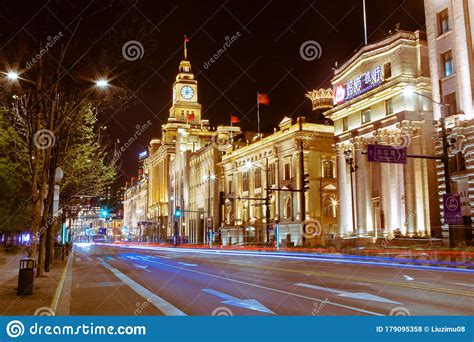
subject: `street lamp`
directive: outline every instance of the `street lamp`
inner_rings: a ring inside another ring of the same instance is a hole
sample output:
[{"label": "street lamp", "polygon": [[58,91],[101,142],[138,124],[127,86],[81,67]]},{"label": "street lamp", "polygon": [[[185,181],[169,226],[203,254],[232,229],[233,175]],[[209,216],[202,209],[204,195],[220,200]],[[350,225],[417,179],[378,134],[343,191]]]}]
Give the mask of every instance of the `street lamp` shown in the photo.
[{"label": "street lamp", "polygon": [[[444,171],[445,189],[445,194],[451,194],[451,183],[450,179],[449,158],[449,154],[448,150],[450,146],[447,139],[447,134],[446,130],[445,119],[447,116],[446,110],[450,105],[440,102],[436,101],[430,97],[421,93],[416,92],[412,87],[408,86],[403,89],[403,93],[408,96],[415,95],[422,97],[441,107],[442,111],[442,115],[436,123],[438,123],[441,129],[442,151],[442,156],[438,159],[442,159]],[[448,224],[449,243],[451,248],[455,247],[455,243],[453,227]]]},{"label": "street lamp", "polygon": [[355,173],[358,167],[355,164],[353,157],[352,150],[349,149],[344,151],[344,154],[346,162],[349,166],[350,175],[351,197],[352,220],[353,227],[353,231],[357,234],[357,230],[355,220],[354,196],[353,174]]},{"label": "street lamp", "polygon": [[[268,181],[268,173],[269,169],[268,164],[268,157],[266,160],[266,168],[263,168],[257,165],[254,165],[251,161],[247,161],[245,164],[245,169],[249,170],[253,168],[257,168],[264,172],[265,174],[266,191],[265,202],[266,211],[265,209],[266,230],[266,239],[267,245],[269,242],[269,232],[270,226],[269,228],[270,220],[270,201],[269,197],[270,195],[270,191]],[[278,243],[278,239],[280,238],[276,235],[275,237],[277,241],[277,245]]]},{"label": "street lamp", "polygon": [[207,175],[204,176],[204,180],[208,182],[208,189],[207,218],[207,232],[209,247],[212,248],[213,236],[212,224],[211,209],[211,181],[215,181],[217,177],[213,174],[211,174],[210,170],[209,170]]},{"label": "street lamp", "polygon": [[18,72],[14,71],[8,71],[6,74],[6,78],[11,81],[17,81],[19,77],[19,76]]},{"label": "street lamp", "polygon": [[97,79],[95,83],[98,88],[102,89],[106,89],[109,85],[109,84],[108,80],[107,80],[103,78],[99,78],[101,79]]}]

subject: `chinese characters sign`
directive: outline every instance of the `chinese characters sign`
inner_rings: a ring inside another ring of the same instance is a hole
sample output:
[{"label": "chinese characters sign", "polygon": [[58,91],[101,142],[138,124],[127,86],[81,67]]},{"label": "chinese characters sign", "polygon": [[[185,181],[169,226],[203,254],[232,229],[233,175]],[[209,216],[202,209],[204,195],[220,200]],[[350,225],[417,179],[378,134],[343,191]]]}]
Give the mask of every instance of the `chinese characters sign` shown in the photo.
[{"label": "chinese characters sign", "polygon": [[449,194],[443,194],[443,198],[444,218],[445,224],[461,224],[462,222],[461,203],[459,195]]},{"label": "chinese characters sign", "polygon": [[369,162],[381,162],[390,163],[407,164],[407,147],[396,147],[385,145],[379,145],[369,144],[367,149],[368,159]]},{"label": "chinese characters sign", "polygon": [[381,65],[374,68],[374,69],[356,77],[356,78],[350,80],[345,84],[340,84],[335,86],[334,93],[334,103],[339,104],[356,97],[366,92],[379,85],[383,82],[384,78]]}]

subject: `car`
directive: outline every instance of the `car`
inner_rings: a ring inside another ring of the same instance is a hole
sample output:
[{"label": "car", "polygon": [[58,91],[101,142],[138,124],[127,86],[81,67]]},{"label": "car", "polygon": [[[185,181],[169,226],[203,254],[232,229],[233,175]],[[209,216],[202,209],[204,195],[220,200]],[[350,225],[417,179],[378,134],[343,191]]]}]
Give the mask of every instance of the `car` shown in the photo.
[{"label": "car", "polygon": [[102,243],[107,241],[107,239],[106,235],[102,234],[97,234],[93,236],[92,237],[92,242],[97,243]]}]

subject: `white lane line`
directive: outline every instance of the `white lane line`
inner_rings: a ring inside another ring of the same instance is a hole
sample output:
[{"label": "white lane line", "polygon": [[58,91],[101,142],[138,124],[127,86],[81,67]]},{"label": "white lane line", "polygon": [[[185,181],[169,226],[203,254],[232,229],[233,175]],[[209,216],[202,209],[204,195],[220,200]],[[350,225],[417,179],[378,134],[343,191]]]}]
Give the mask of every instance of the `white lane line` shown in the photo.
[{"label": "white lane line", "polygon": [[207,288],[201,290],[205,292],[222,299],[221,303],[224,304],[230,305],[247,309],[252,310],[258,311],[275,315],[275,313],[255,299],[240,299],[216,290]]},{"label": "white lane line", "polygon": [[77,257],[75,259],[76,262],[81,262],[81,258]]},{"label": "white lane line", "polygon": [[332,302],[294,293],[286,291],[255,284],[230,278],[212,274],[192,269],[179,266],[172,265],[152,260],[148,260],[148,262],[179,269],[194,273],[203,275],[219,279],[241,284],[249,286],[263,289],[287,295],[305,299],[330,305],[360,312],[371,315],[380,316],[385,316],[379,313],[366,310],[342,304]]},{"label": "white lane line", "polygon": [[102,259],[100,259],[103,266],[109,270],[118,278],[138,294],[150,302],[159,310],[166,316],[188,316],[184,312],[180,310],[168,302],[147,289],[130,278],[118,270],[114,268],[108,264]]},{"label": "white lane line", "polygon": [[409,281],[413,281],[415,279],[407,275],[403,275],[403,276],[405,279],[405,280]]},{"label": "white lane line", "polygon": [[149,267],[145,265],[133,264],[136,268],[139,268],[145,271],[150,272],[152,272],[146,268]]},{"label": "white lane line", "polygon": [[368,301],[366,300],[372,301],[388,303],[397,304],[403,304],[398,302],[382,297],[364,292],[354,293],[342,290],[334,289],[330,288],[322,287],[316,285],[301,283],[297,283],[293,285],[317,290],[324,291],[336,294],[337,296]]},{"label": "white lane line", "polygon": [[474,284],[462,283],[458,283],[452,282],[454,283],[449,283],[452,284],[459,285],[461,286],[474,287]]},{"label": "white lane line", "polygon": [[198,264],[193,264],[181,262],[177,262],[180,264],[184,266],[196,267],[197,265]]}]

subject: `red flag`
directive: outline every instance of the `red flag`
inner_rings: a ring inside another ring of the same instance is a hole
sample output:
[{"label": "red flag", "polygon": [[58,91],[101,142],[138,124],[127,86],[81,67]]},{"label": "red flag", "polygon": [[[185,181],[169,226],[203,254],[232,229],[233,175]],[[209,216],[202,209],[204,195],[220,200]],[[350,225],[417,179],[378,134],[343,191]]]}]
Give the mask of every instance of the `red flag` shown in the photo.
[{"label": "red flag", "polygon": [[240,119],[236,116],[231,115],[230,122],[233,123],[239,123],[240,121]]},{"label": "red flag", "polygon": [[185,35],[184,38],[184,42],[187,43],[189,42],[189,37],[188,39]]},{"label": "red flag", "polygon": [[258,104],[268,105],[270,104],[270,100],[268,94],[258,93],[257,92]]},{"label": "red flag", "polygon": [[189,121],[194,121],[195,119],[195,115],[193,114],[188,114],[187,119]]}]

